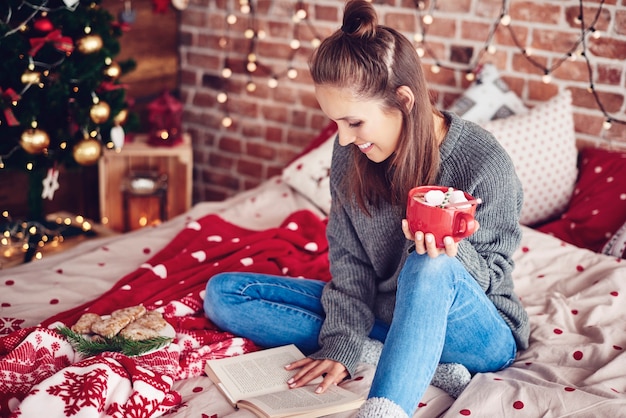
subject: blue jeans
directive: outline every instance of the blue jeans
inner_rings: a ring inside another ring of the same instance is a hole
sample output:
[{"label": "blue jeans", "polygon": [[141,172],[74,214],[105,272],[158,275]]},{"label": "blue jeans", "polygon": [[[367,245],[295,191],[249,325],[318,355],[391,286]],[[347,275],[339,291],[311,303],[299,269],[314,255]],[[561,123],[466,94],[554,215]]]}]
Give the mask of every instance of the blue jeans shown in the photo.
[{"label": "blue jeans", "polygon": [[[495,371],[512,364],[516,354],[516,344],[510,329],[477,283],[457,259],[444,256],[434,258],[413,253],[408,258],[399,276],[394,317],[390,327],[378,319],[369,337],[385,342],[368,397],[382,397],[394,401],[411,417],[429,384],[439,363],[462,363],[471,373]],[[325,315],[319,299],[325,283],[313,280],[234,272],[217,274],[207,284],[204,307],[206,315],[220,328],[250,339],[260,346],[270,347],[294,343],[307,355],[319,349],[318,336]]]}]

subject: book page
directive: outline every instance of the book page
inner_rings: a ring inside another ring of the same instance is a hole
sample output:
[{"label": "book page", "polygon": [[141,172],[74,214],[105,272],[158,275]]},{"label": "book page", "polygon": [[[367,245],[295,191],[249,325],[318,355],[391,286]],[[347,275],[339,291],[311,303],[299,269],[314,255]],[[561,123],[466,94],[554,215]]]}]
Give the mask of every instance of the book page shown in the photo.
[{"label": "book page", "polygon": [[287,364],[305,357],[293,344],[281,347],[263,350],[234,357],[207,361],[206,371],[219,387],[228,392],[227,395],[235,402],[249,396],[254,396],[275,391],[288,389],[286,382],[297,371],[288,371],[283,367]]},{"label": "book page", "polygon": [[363,397],[337,386],[331,386],[322,394],[315,394],[316,385],[309,385],[299,388],[266,394],[243,400],[238,403],[239,408],[249,409],[261,416],[274,417],[288,416],[317,417],[358,408],[364,401]]}]

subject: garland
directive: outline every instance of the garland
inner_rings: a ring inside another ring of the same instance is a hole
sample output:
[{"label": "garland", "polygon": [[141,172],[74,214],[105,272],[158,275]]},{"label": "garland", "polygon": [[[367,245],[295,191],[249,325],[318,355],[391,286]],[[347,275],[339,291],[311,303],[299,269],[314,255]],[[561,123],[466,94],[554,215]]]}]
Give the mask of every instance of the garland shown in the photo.
[{"label": "garland", "polygon": [[82,334],[78,334],[65,326],[57,327],[57,332],[66,338],[74,348],[77,351],[88,356],[93,356],[105,352],[120,352],[128,356],[136,356],[157,350],[166,346],[172,341],[172,338],[162,336],[143,340],[133,340],[125,338],[119,335],[110,338],[104,337],[90,338]]}]

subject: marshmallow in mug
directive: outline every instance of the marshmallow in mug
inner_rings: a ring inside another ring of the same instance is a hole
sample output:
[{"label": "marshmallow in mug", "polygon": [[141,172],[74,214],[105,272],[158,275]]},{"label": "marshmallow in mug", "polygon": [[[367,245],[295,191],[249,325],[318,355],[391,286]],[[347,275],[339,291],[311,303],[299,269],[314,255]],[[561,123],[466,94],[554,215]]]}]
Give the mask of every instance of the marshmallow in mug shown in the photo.
[{"label": "marshmallow in mug", "polygon": [[[460,203],[468,201],[463,191],[450,188],[445,193],[440,190],[431,190],[425,193],[424,198],[424,203],[430,206],[439,206],[444,207],[448,204],[453,204]],[[466,205],[462,205],[458,207],[467,207]]]}]

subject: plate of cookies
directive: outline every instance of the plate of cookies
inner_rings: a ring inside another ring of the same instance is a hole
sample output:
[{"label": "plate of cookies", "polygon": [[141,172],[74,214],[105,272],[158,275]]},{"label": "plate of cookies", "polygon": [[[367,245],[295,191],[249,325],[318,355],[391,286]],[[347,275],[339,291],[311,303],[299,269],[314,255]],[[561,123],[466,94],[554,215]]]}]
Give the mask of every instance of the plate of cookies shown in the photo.
[{"label": "plate of cookies", "polygon": [[102,352],[109,351],[120,352],[129,356],[146,355],[161,349],[169,345],[176,335],[174,328],[165,320],[160,312],[146,309],[142,304],[115,310],[109,315],[101,315],[94,313],[84,313],[72,327],[59,327],[58,331],[63,335],[68,338],[76,350],[86,355],[95,355]]}]

